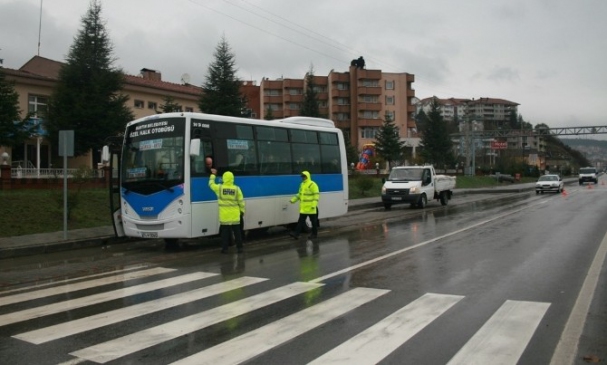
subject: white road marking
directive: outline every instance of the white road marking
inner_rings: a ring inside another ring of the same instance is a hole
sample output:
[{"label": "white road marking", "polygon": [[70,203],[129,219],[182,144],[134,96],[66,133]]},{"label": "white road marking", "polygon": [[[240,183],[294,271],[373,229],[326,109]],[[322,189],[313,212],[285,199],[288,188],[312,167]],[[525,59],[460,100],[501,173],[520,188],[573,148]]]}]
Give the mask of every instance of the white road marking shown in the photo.
[{"label": "white road marking", "polygon": [[73,352],[71,355],[99,363],[104,363],[173,339],[235,317],[320,287],[322,284],[297,282],[288,285],[218,307],[157,326]]},{"label": "white road marking", "polygon": [[550,365],[570,365],[574,363],[577,352],[578,345],[595,291],[598,284],[601,271],[607,256],[607,234],[603,239],[590,267],[574,306],[559,340],[559,342],[552,357]]},{"label": "white road marking", "polygon": [[284,343],[298,336],[346,313],[389,292],[385,290],[364,288],[355,288],[345,293],[279,320],[260,328],[178,361],[172,365],[235,364],[243,362]]},{"label": "white road marking", "polygon": [[246,277],[242,277],[237,279],[208,286],[183,293],[176,294],[171,296],[150,301],[83,318],[28,332],[22,333],[12,337],[36,344],[40,344],[105,326],[163,310],[240,288],[268,280],[263,278]]},{"label": "white road marking", "polygon": [[460,350],[448,363],[448,365],[460,364],[465,365],[479,364],[506,365],[516,365],[519,359],[540,322],[550,305],[549,303],[517,301],[507,300],[498,310]]},{"label": "white road marking", "polygon": [[403,253],[429,244],[463,232],[489,223],[503,218],[507,216],[527,209],[537,205],[544,204],[550,200],[543,200],[533,204],[531,204],[496,216],[490,219],[485,220],[446,234],[434,238],[384,255],[375,258],[337,271],[309,281],[312,283],[317,283],[355,270],[375,263],[391,257],[399,255]]},{"label": "white road marking", "polygon": [[36,299],[38,299],[49,296],[72,292],[85,289],[132,280],[175,271],[175,269],[159,268],[150,269],[111,276],[94,280],[87,281],[44,289],[30,292],[12,295],[10,296],[0,297],[0,306]]},{"label": "white road marking", "polygon": [[445,312],[462,299],[462,296],[427,293],[359,334],[308,364],[352,365],[357,364],[377,364],[383,359]]},{"label": "white road marking", "polygon": [[143,284],[124,288],[70,300],[55,303],[10,313],[4,315],[0,315],[0,326],[2,326],[48,315],[67,311],[120,298],[147,292],[163,288],[206,278],[217,275],[213,273],[194,273],[175,277]]},{"label": "white road marking", "polygon": [[103,276],[107,276],[112,274],[116,274],[140,269],[150,267],[146,264],[137,265],[122,269],[104,272],[67,279],[55,280],[51,279],[43,280],[46,282],[34,284],[27,287],[16,288],[0,292],[0,295],[5,295],[11,293],[24,291],[29,290],[36,288],[40,288],[55,285],[63,284],[75,281],[85,280],[97,277]]}]

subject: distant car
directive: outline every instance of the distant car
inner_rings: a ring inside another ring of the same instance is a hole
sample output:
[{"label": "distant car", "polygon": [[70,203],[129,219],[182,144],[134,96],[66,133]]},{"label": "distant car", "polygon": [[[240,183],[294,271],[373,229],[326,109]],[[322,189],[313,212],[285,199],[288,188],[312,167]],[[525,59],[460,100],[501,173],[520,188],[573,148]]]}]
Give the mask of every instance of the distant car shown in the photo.
[{"label": "distant car", "polygon": [[562,179],[559,175],[553,174],[548,174],[540,177],[536,183],[536,189],[535,187],[536,194],[547,192],[552,192],[559,193],[563,191],[564,187],[564,183]]},{"label": "distant car", "polygon": [[593,182],[594,184],[598,184],[597,169],[593,167],[583,167],[585,168],[580,168],[579,175],[579,185],[581,185],[586,182]]}]

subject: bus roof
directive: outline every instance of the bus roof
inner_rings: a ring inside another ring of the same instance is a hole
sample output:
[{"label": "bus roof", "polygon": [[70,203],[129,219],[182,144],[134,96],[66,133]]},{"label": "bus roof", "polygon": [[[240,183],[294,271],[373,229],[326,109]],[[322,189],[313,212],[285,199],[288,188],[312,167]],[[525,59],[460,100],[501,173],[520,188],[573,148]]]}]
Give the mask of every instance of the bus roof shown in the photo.
[{"label": "bus roof", "polygon": [[296,117],[290,117],[283,119],[277,121],[284,123],[297,124],[321,127],[331,128],[335,128],[335,125],[333,121],[326,119],[317,118],[311,117]]}]

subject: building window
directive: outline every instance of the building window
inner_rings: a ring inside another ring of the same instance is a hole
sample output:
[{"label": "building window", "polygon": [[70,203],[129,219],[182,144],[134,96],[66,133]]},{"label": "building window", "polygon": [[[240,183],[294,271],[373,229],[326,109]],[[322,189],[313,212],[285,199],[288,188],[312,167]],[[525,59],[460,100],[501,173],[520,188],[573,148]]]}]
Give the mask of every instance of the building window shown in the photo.
[{"label": "building window", "polygon": [[297,103],[289,103],[289,109],[292,110],[298,110],[300,109],[300,105]]},{"label": "building window", "polygon": [[385,89],[388,90],[394,90],[394,81],[390,80],[386,80],[385,85]]},{"label": "building window", "polygon": [[280,90],[276,89],[265,89],[264,92],[264,96],[280,96],[281,94]]},{"label": "building window", "polygon": [[386,110],[385,115],[388,117],[393,121],[395,121],[395,111],[387,111]]},{"label": "building window", "polygon": [[349,104],[349,99],[347,98],[337,98],[337,105],[349,105],[350,103]]},{"label": "building window", "polygon": [[365,87],[378,87],[379,85],[378,80],[367,79],[363,79],[362,81],[361,79],[361,85]]},{"label": "building window", "polygon": [[191,107],[185,107],[185,112],[192,112],[195,110]]},{"label": "building window", "polygon": [[337,85],[336,86],[338,90],[349,90],[349,84],[340,82],[335,84]]},{"label": "building window", "polygon": [[378,101],[378,100],[377,96],[367,95],[365,95],[361,97],[361,101],[365,103],[377,103]]},{"label": "building window", "polygon": [[377,133],[379,133],[379,128],[375,127],[362,127],[361,130],[361,138],[372,139],[374,139],[375,138]]},{"label": "building window", "polygon": [[141,109],[143,109],[145,104],[144,101],[135,99],[134,102],[134,108]]},{"label": "building window", "polygon": [[379,112],[377,111],[363,111],[360,115],[361,118],[366,119],[379,119]]},{"label": "building window", "polygon": [[350,118],[349,114],[347,113],[337,113],[336,115],[336,119],[340,121],[349,120]]},{"label": "building window", "polygon": [[394,105],[395,103],[395,97],[393,96],[386,96],[386,105]]},{"label": "building window", "polygon": [[155,102],[148,102],[148,109],[155,110],[157,109],[157,103]]},{"label": "building window", "polygon": [[325,108],[329,105],[327,105],[327,101],[318,101],[318,106],[321,108]]},{"label": "building window", "polygon": [[33,116],[37,118],[39,117],[43,117],[46,115],[48,108],[48,97],[42,96],[33,95],[29,95],[28,100],[28,113],[33,113]]}]

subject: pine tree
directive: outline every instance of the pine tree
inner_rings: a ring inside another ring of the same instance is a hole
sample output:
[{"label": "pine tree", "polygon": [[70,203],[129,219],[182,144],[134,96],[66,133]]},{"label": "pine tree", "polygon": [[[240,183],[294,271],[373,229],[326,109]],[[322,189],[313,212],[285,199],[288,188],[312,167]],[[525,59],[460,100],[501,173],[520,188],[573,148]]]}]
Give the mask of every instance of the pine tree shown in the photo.
[{"label": "pine tree", "polygon": [[[112,46],[101,16],[102,6],[97,0],[93,0],[86,14],[82,19],[82,25],[71,47],[65,65],[60,69],[58,82],[50,99],[48,117],[45,121],[45,126],[54,145],[58,142],[59,130],[74,130],[75,135],[74,146],[74,154],[78,156],[101,147],[107,137],[115,135],[123,131],[127,122],[133,119],[133,114],[125,104],[129,97],[120,93],[124,84],[124,76],[122,71],[113,67]],[[99,156],[93,153],[94,163]]]},{"label": "pine tree", "polygon": [[272,108],[268,105],[264,118],[266,120],[272,120],[274,119],[273,112]]},{"label": "pine tree", "polygon": [[314,81],[314,73],[313,66],[311,66],[309,71],[306,76],[306,88],[303,102],[302,107],[300,111],[300,116],[320,117],[319,105],[318,98],[318,93],[316,89],[316,85]]},{"label": "pine tree", "polygon": [[226,40],[223,36],[216,48],[214,55],[215,59],[208,69],[208,73],[202,86],[203,92],[199,101],[199,108],[204,113],[231,116],[242,116],[245,105],[244,98],[240,92],[240,82],[236,76],[235,59]]},{"label": "pine tree", "polygon": [[426,123],[424,123],[422,130],[422,136],[420,142],[422,149],[420,154],[426,161],[435,165],[435,167],[440,167],[453,164],[455,160],[453,156],[452,141],[449,132],[448,124],[444,120],[441,114],[438,100],[435,96],[431,104],[431,108],[427,116]]},{"label": "pine tree", "polygon": [[4,73],[0,66],[0,146],[16,146],[20,144],[29,137],[29,132],[27,122],[29,115],[21,121],[20,116],[19,103],[18,99],[19,95],[14,88],[14,83],[7,81]]},{"label": "pine tree", "polygon": [[176,102],[174,97],[170,96],[165,96],[163,99],[164,104],[160,104],[160,112],[156,113],[160,113],[181,112],[183,108],[180,104]]},{"label": "pine tree", "polygon": [[390,115],[386,114],[383,123],[375,137],[375,150],[378,155],[388,162],[388,166],[391,167],[391,162],[396,161],[401,159],[406,142],[400,141],[398,128],[394,123]]}]

